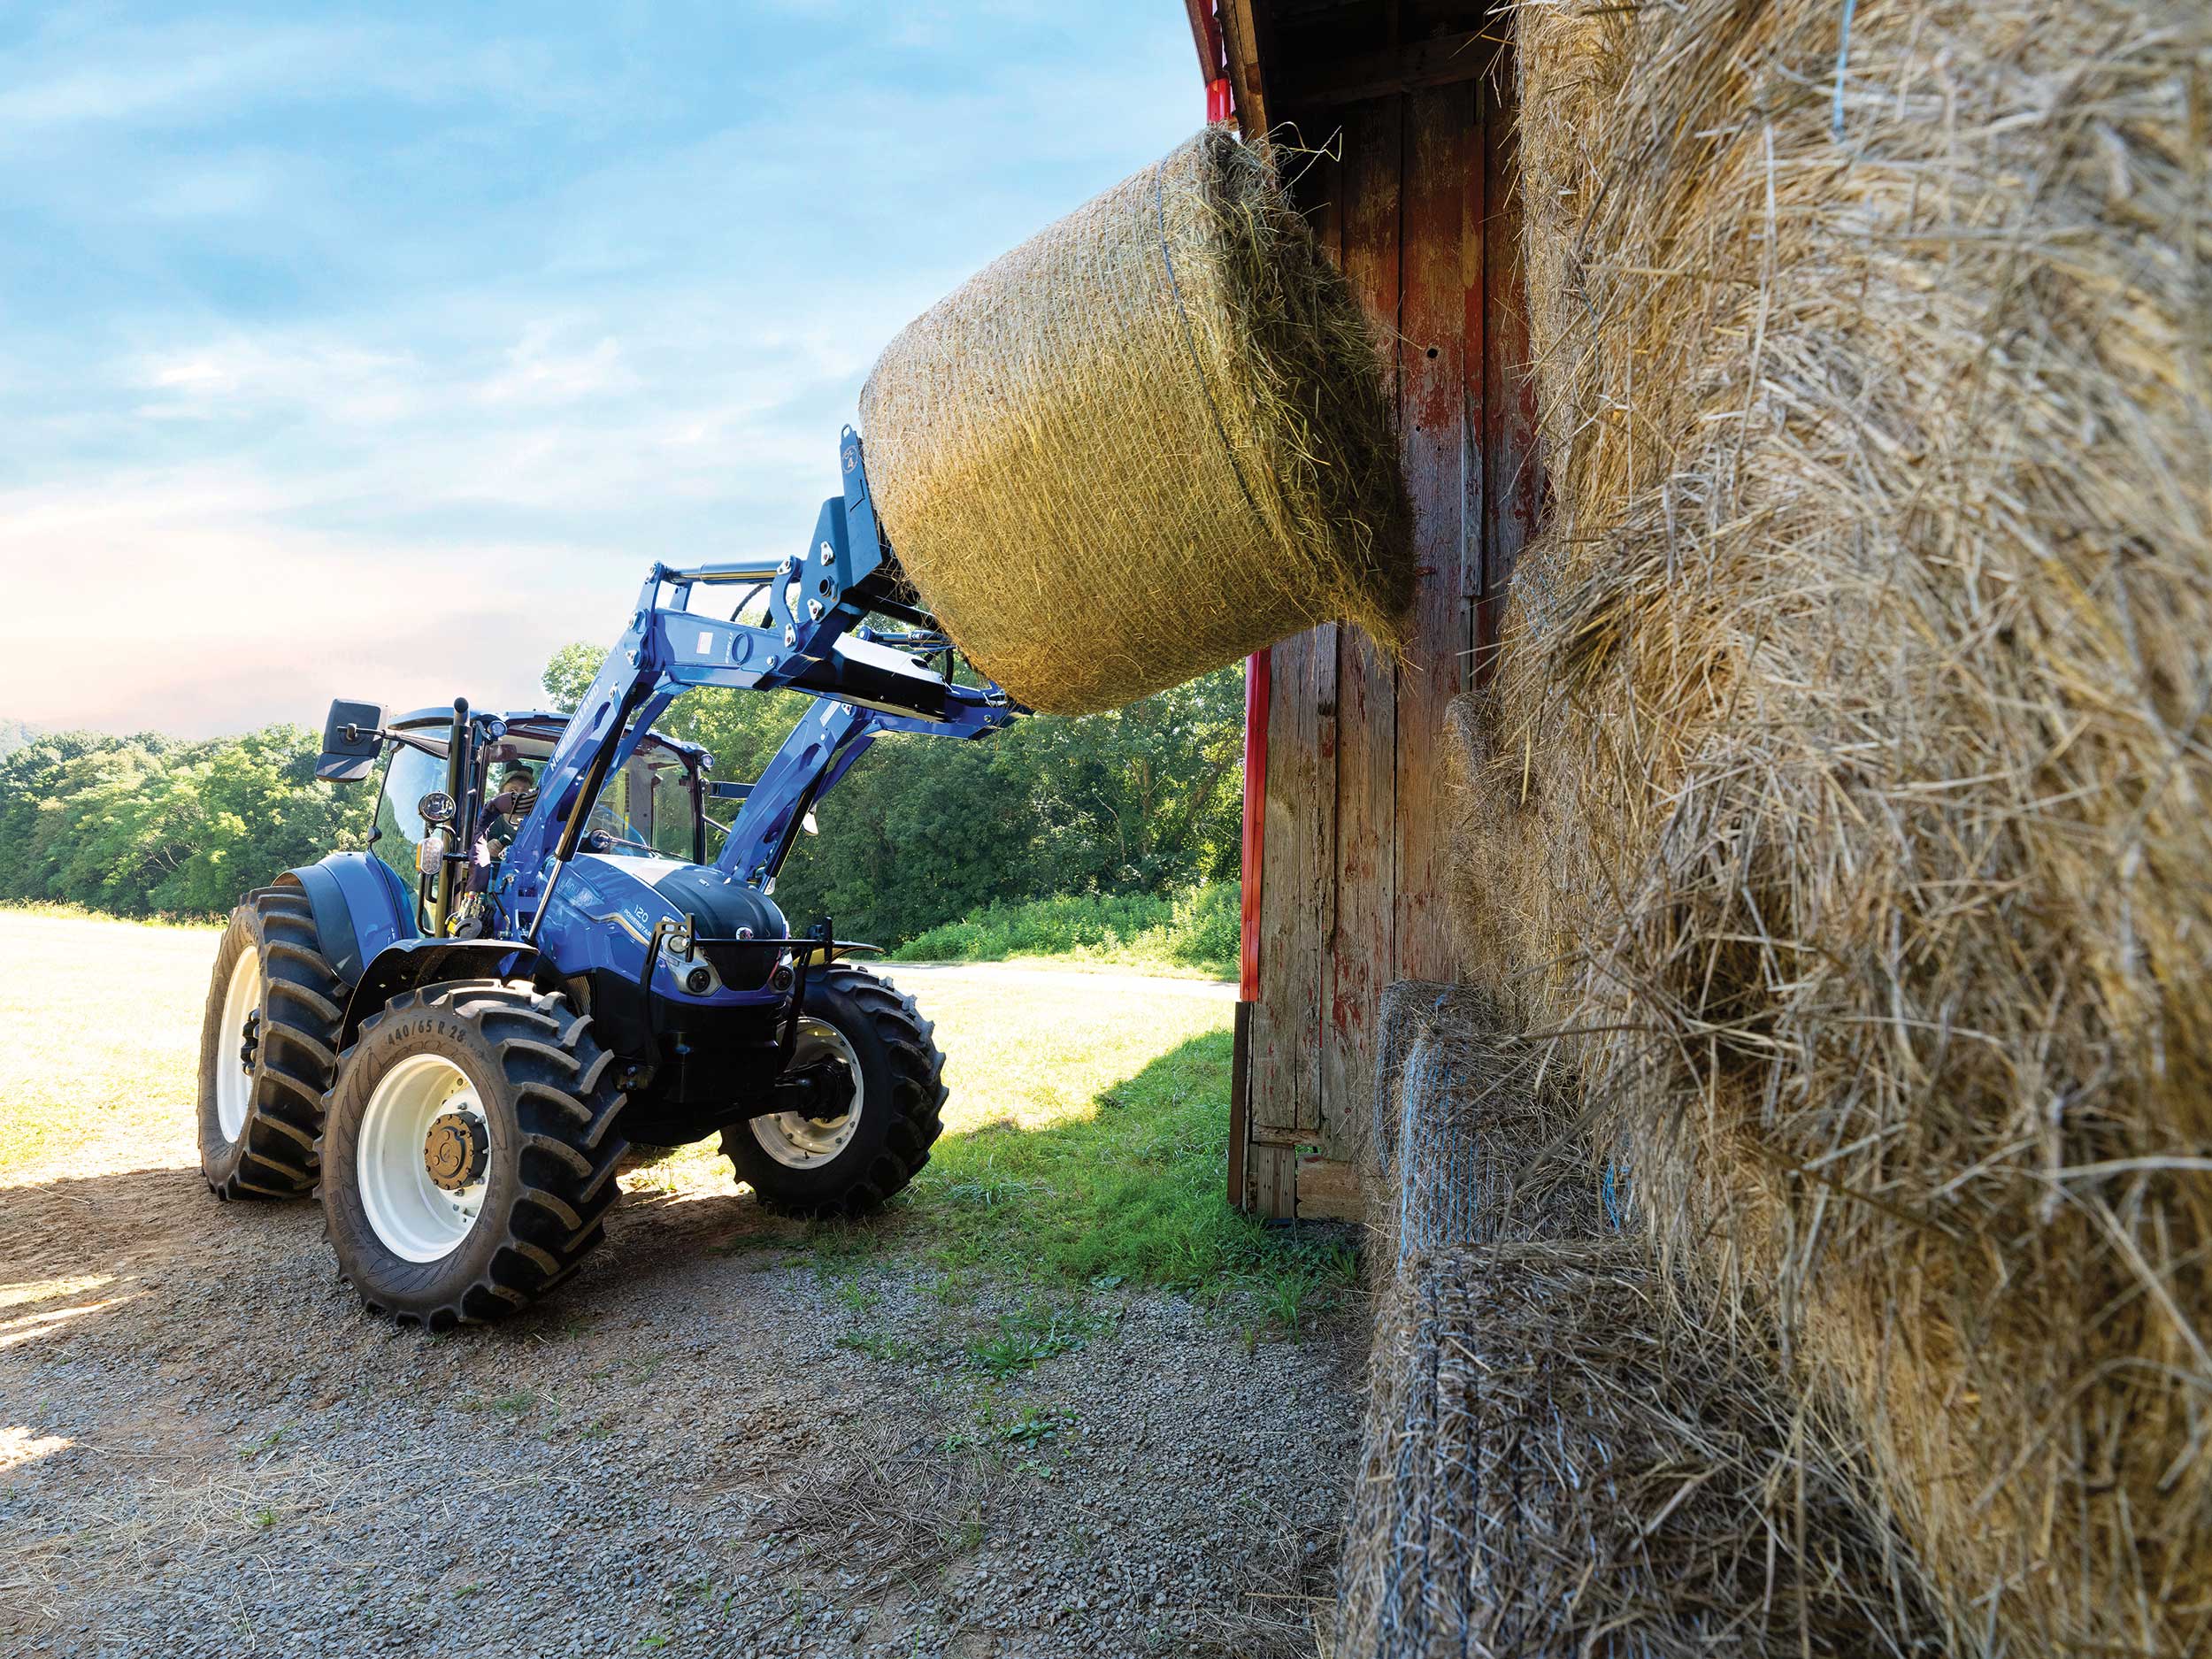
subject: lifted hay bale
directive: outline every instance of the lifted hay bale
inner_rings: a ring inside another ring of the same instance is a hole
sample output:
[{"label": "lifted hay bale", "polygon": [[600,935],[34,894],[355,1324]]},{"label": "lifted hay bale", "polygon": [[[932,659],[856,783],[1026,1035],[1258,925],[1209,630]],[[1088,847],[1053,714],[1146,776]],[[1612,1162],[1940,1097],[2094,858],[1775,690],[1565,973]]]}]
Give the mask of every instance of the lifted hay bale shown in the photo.
[{"label": "lifted hay bale", "polygon": [[1568,0],[1517,8],[1537,378],[1556,520],[1518,567],[1492,707],[1472,710],[1481,781],[1466,879],[1485,936],[1509,941],[1505,976],[1563,1039],[1661,1244],[1724,1304],[1771,1317],[1811,1399],[1863,1435],[1892,1516],[1980,1651],[2187,1654],[2212,1638],[2212,338],[2204,326],[2212,200],[2204,137],[2212,14],[2200,5],[1998,0],[1973,6],[1703,0],[1643,8]]},{"label": "lifted hay bale", "polygon": [[860,401],[872,491],[905,573],[970,659],[1020,700],[1042,710],[1079,714],[1118,706],[1182,682],[1326,619],[1350,619],[1390,643],[1412,593],[1409,515],[1376,344],[1342,276],[1324,259],[1278,180],[1271,154],[1214,127],[1008,253],[908,326],[878,360]]}]

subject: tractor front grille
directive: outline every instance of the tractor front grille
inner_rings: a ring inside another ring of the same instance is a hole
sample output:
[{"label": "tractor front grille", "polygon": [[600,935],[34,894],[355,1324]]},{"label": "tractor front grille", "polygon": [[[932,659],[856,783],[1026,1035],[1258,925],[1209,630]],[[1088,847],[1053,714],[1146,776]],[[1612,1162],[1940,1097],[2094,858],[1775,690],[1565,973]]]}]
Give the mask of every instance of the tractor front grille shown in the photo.
[{"label": "tractor front grille", "polygon": [[763,945],[729,941],[698,940],[694,947],[705,959],[726,987],[741,991],[754,991],[767,988],[779,960],[780,951]]}]

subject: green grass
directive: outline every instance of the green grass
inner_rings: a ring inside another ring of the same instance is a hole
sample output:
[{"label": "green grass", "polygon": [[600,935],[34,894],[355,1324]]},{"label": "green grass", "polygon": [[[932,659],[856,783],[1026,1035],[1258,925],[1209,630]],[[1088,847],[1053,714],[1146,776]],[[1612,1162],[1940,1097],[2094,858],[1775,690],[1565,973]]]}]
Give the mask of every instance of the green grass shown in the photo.
[{"label": "green grass", "polygon": [[1081,1348],[1103,1320],[1073,1308],[1054,1308],[1035,1304],[1001,1317],[995,1333],[970,1343],[966,1356],[973,1366],[1001,1380],[1061,1354]]},{"label": "green grass", "polygon": [[[1166,1287],[1220,1306],[1251,1333],[1297,1333],[1346,1301],[1358,1286],[1358,1258],[1339,1233],[1269,1228],[1227,1205],[1225,1164],[1233,1003],[1168,987],[1101,994],[1071,973],[1062,985],[916,979],[912,987],[949,1056],[946,1129],[925,1169],[886,1217],[869,1222],[738,1235],[809,1249],[826,1287],[856,1315],[854,1348],[869,1340],[871,1271],[880,1259],[921,1260],[937,1270],[931,1288],[949,1311],[969,1306],[993,1286],[1026,1287],[1035,1306],[1079,1308],[1122,1286]],[[703,1190],[720,1187],[727,1174],[707,1148],[691,1148],[656,1170]],[[1012,1341],[989,1359],[970,1353],[986,1370],[1020,1369]]]},{"label": "green grass", "polygon": [[[1295,1330],[1340,1301],[1358,1284],[1357,1255],[1340,1240],[1268,1228],[1225,1202],[1226,1110],[1232,1044],[1227,1030],[1200,1028],[1141,1068],[1039,1122],[1006,1119],[944,1137],[906,1208],[933,1262],[956,1280],[974,1272],[1082,1293],[1130,1284],[1163,1286],[1235,1304],[1277,1329]],[[1227,1004],[1197,1005],[1225,1015]]]},{"label": "green grass", "polygon": [[1239,887],[1234,883],[1211,883],[1167,897],[1148,895],[1062,896],[1014,905],[995,903],[919,934],[894,953],[896,960],[927,962],[1061,958],[1077,962],[1232,978],[1235,972],[1239,947]]},{"label": "green grass", "polygon": [[540,1402],[539,1396],[533,1391],[522,1389],[501,1395],[468,1400],[460,1402],[463,1410],[495,1412],[512,1417],[519,1417],[533,1411]]}]

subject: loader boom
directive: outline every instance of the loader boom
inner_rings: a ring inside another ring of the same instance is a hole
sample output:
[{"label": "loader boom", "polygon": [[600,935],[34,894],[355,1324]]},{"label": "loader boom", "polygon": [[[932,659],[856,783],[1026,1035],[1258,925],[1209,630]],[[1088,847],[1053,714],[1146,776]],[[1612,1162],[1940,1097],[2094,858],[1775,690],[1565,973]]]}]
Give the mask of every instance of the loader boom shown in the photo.
[{"label": "loader boom", "polygon": [[[677,695],[696,687],[801,691],[820,700],[818,712],[801,721],[742,798],[716,865],[727,878],[770,889],[805,813],[884,732],[979,738],[1026,713],[995,685],[964,686],[952,679],[953,645],[908,590],[886,544],[870,498],[860,437],[848,426],[840,436],[844,495],[824,503],[809,551],[777,561],[650,567],[631,618],[568,724],[539,781],[538,798],[507,852],[497,905],[513,926],[539,915],[556,871],[572,856],[602,784],[624,764]],[[742,586],[747,591],[728,619],[689,609],[695,590]],[[764,588],[768,601],[765,622],[748,625],[736,618]],[[883,632],[868,624],[872,613],[904,626]]]}]

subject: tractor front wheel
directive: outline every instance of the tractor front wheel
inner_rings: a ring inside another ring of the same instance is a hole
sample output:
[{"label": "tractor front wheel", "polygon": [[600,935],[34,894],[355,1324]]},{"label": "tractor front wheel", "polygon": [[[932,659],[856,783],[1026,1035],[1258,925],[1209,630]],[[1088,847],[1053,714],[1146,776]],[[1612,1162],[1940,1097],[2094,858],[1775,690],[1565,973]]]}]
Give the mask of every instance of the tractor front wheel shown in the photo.
[{"label": "tractor front wheel", "polygon": [[323,953],[306,893],[295,885],[257,890],[234,910],[219,946],[203,1027],[197,1110],[198,1138],[204,1178],[219,1199],[305,1196],[313,1187],[323,1098],[332,1079],[346,989]]},{"label": "tractor front wheel", "polygon": [[830,967],[807,985],[791,1070],[833,1062],[846,1071],[850,1102],[841,1113],[818,1118],[790,1112],[753,1118],[723,1133],[722,1148],[740,1179],[751,1186],[763,1206],[780,1213],[806,1217],[862,1216],[879,1208],[924,1166],[941,1128],[943,1056],[933,1041],[933,1025],[921,1018],[913,999],[864,971],[841,964]]},{"label": "tractor front wheel", "polygon": [[342,1056],[323,1137],[321,1192],[327,1231],[342,1274],[372,1309],[433,1329],[499,1318],[529,1303],[565,1279],[603,1234],[603,1217],[618,1195],[615,1168],[626,1146],[616,1125],[626,1098],[611,1082],[617,1061],[591,1038],[588,1020],[563,998],[498,983],[467,983],[403,995],[363,1025],[358,1041]]}]

